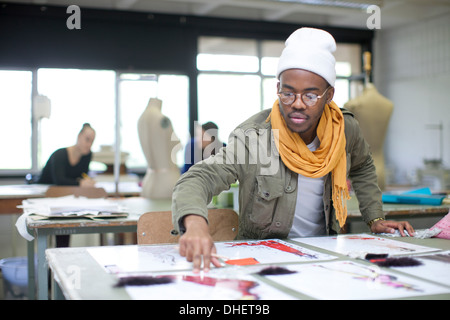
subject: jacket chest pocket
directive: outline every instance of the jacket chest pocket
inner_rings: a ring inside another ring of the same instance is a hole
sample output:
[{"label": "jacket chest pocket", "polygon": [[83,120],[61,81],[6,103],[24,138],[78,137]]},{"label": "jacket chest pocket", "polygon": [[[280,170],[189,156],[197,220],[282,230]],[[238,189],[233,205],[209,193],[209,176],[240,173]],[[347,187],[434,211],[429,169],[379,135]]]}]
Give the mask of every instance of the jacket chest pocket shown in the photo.
[{"label": "jacket chest pocket", "polygon": [[256,179],[257,187],[256,192],[256,196],[266,201],[270,201],[274,199],[278,198],[283,195],[284,189],[283,184],[280,178],[271,176],[257,176]]},{"label": "jacket chest pocket", "polygon": [[256,176],[256,184],[252,209],[250,216],[250,220],[255,227],[260,230],[269,227],[272,222],[274,211],[278,200],[284,193],[284,188],[282,180],[278,177],[268,176]]}]

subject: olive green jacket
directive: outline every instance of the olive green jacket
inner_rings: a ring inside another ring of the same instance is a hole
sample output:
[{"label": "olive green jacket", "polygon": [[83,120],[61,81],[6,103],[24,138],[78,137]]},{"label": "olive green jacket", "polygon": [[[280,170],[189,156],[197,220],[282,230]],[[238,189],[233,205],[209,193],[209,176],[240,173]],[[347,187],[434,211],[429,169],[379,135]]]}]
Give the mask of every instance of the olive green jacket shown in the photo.
[{"label": "olive green jacket", "polygon": [[[286,238],[292,226],[297,198],[297,187],[298,175],[286,167],[281,160],[275,144],[275,137],[270,124],[266,120],[271,110],[266,109],[253,116],[236,128],[230,136],[227,147],[222,148],[219,153],[191,167],[179,180],[174,188],[172,204],[173,221],[175,230],[182,234],[185,230],[181,219],[187,214],[196,214],[207,218],[207,206],[211,201],[212,197],[229,188],[232,183],[239,182],[239,226],[238,239]],[[345,126],[347,161],[347,174],[358,199],[363,220],[367,223],[375,218],[384,217],[382,209],[381,192],[378,186],[375,168],[368,144],[364,140],[357,121],[349,111],[342,109],[345,121]],[[323,197],[326,226],[328,234],[339,233],[340,229],[334,213],[331,197],[331,173],[325,179]]]}]

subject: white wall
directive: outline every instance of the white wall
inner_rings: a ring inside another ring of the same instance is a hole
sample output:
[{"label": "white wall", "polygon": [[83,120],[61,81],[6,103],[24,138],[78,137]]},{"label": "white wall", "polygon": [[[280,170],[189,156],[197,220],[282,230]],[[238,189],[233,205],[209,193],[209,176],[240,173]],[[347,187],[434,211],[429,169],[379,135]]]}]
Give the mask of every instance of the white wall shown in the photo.
[{"label": "white wall", "polygon": [[393,171],[395,175],[395,182],[403,184],[411,182],[409,179],[416,169],[424,167],[423,158],[435,158],[439,156],[438,135],[436,130],[426,129],[426,124],[437,124],[442,121],[443,127],[443,160],[445,167],[450,168],[450,12],[440,16],[427,20],[417,21],[397,28],[377,31],[374,43],[374,82],[380,93],[384,95],[394,103],[394,110],[390,123],[385,144],[385,151],[386,163]]}]

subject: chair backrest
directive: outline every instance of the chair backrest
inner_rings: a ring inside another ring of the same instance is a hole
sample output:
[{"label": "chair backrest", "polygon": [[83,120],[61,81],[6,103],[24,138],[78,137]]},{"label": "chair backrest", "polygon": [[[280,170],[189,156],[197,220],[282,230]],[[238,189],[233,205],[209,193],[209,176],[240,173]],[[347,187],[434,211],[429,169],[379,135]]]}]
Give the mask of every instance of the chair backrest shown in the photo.
[{"label": "chair backrest", "polygon": [[[177,243],[180,236],[171,233],[174,228],[172,221],[172,215],[171,211],[161,211],[157,212],[148,212],[140,216],[137,226],[137,241],[139,245],[149,244]],[[233,209],[208,209],[208,216],[210,233],[214,241],[229,241],[234,240],[238,232],[238,215]]]},{"label": "chair backrest", "polygon": [[69,195],[73,195],[78,197],[81,196],[88,198],[106,198],[108,195],[104,188],[91,187],[69,186],[49,186],[45,194],[45,197],[60,197]]}]

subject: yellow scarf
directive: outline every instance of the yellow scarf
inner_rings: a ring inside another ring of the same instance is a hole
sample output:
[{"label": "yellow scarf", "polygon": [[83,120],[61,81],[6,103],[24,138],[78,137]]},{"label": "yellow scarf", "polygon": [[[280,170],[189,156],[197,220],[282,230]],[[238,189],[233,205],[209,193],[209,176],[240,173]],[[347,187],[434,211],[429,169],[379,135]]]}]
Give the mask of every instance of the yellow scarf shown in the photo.
[{"label": "yellow scarf", "polygon": [[320,141],[320,146],[315,152],[310,151],[298,133],[292,132],[287,126],[280,112],[278,99],[276,101],[269,116],[266,121],[271,121],[272,129],[278,129],[279,137],[279,142],[277,147],[283,162],[289,169],[304,176],[314,178],[322,177],[332,171],[332,198],[338,222],[341,227],[345,224],[347,213],[347,209],[346,200],[350,199],[347,186],[346,177],[346,150],[345,152],[346,141],[344,131],[344,118],[340,109],[333,101],[325,107],[317,128],[317,135]]}]

